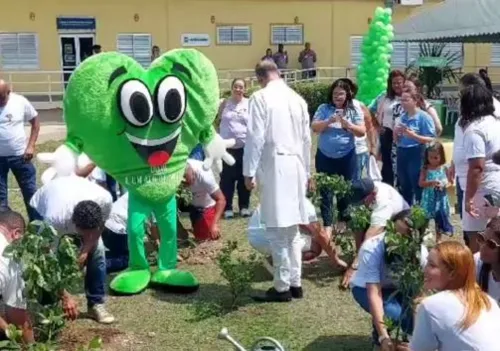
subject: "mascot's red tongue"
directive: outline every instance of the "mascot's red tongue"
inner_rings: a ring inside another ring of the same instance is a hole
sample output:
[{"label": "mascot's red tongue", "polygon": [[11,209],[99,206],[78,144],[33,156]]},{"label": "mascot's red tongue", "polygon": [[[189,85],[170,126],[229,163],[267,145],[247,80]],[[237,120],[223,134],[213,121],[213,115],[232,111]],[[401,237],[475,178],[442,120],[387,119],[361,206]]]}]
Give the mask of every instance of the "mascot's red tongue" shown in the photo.
[{"label": "mascot's red tongue", "polygon": [[168,161],[170,157],[170,154],[165,151],[154,151],[148,158],[148,162],[151,167],[159,167],[165,165]]}]

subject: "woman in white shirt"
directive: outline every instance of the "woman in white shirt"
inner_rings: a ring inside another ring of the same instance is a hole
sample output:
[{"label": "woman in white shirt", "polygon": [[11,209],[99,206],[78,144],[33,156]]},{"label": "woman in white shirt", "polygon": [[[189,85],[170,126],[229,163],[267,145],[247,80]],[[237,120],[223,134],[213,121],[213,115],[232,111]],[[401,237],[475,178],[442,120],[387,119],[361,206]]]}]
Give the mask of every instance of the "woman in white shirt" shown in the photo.
[{"label": "woman in white shirt", "polygon": [[225,219],[234,217],[232,203],[235,187],[237,188],[239,209],[241,217],[249,217],[251,214],[249,210],[250,200],[250,191],[245,187],[243,173],[243,152],[246,138],[249,108],[249,99],[244,96],[246,84],[243,79],[238,78],[233,80],[231,87],[231,97],[222,101],[219,108],[220,125],[218,130],[223,139],[235,139],[236,143],[233,148],[227,150],[235,158],[235,164],[230,166],[225,163],[223,165],[223,170],[220,176],[220,187],[226,199],[226,206],[224,214]]},{"label": "woman in white shirt", "polygon": [[398,70],[394,70],[389,74],[387,92],[379,97],[369,106],[370,112],[376,116],[378,121],[381,126],[380,133],[380,152],[383,164],[381,174],[384,182],[392,186],[395,184],[395,169],[396,149],[393,142],[393,132],[396,119],[402,115],[403,111],[400,101],[404,86],[405,80],[405,76],[403,72]]},{"label": "woman in white shirt", "polygon": [[468,163],[463,204],[463,216],[462,220],[463,230],[468,233],[469,245],[474,254],[478,249],[476,239],[477,233],[485,230],[488,219],[484,214],[485,197],[490,202],[497,202],[500,197],[500,166],[493,162],[493,154],[500,149],[500,117],[495,115],[495,111],[492,93],[484,85],[476,84],[461,89],[461,117],[458,124],[463,130],[463,150]]},{"label": "woman in white shirt", "polygon": [[425,269],[424,289],[440,291],[438,293],[423,299],[417,309],[414,331],[409,345],[398,347],[398,351],[402,350],[421,351],[499,351],[498,335],[500,335],[500,310],[495,301],[482,291],[476,282],[474,258],[470,250],[464,245],[456,241],[447,241],[439,244],[430,252],[427,265]]},{"label": "woman in white shirt", "polygon": [[[466,186],[468,170],[469,166],[464,147],[464,129],[460,126],[460,119],[455,123],[453,149],[453,160],[450,168],[449,169],[449,182],[456,182],[457,198],[459,205],[459,213],[462,219],[464,218],[463,205],[463,198]],[[477,252],[478,248],[476,240],[469,240],[470,237],[474,238],[476,231],[474,231],[474,219],[466,215],[466,218],[463,220],[462,225],[464,232],[464,240],[473,252]],[[463,76],[460,81],[460,89],[475,85],[481,85],[486,87],[484,80],[477,74],[473,73],[468,73]],[[500,117],[500,103],[497,99],[493,98],[494,114]]]},{"label": "woman in white shirt", "polygon": [[479,243],[480,251],[474,255],[476,267],[476,275],[477,281],[483,291],[487,293],[491,297],[498,303],[500,303],[500,217],[495,217],[489,222],[484,233],[479,233],[477,238]]}]

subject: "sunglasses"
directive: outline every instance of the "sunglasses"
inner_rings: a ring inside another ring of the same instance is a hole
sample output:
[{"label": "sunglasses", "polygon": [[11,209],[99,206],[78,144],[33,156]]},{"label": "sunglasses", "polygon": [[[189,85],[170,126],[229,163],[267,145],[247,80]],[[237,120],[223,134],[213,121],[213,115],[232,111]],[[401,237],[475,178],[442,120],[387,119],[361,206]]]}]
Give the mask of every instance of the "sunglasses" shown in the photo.
[{"label": "sunglasses", "polygon": [[484,233],[478,233],[477,240],[478,245],[483,246],[481,245],[485,245],[490,249],[494,250],[500,248],[500,244],[491,239],[486,239]]}]

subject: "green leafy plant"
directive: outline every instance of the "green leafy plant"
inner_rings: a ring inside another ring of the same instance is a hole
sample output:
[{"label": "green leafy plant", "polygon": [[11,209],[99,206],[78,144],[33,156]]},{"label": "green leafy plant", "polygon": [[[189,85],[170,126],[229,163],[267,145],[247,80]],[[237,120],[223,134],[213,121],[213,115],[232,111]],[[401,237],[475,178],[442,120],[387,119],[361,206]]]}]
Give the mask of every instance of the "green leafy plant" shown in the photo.
[{"label": "green leafy plant", "polygon": [[[19,350],[42,351],[56,350],[57,338],[65,326],[65,319],[61,299],[64,291],[74,291],[79,285],[82,278],[77,260],[78,250],[71,238],[64,236],[59,238],[54,228],[43,222],[37,221],[29,224],[26,233],[18,240],[9,245],[4,254],[12,259],[23,267],[23,278],[25,282],[24,295],[27,301],[27,308],[31,315],[37,343],[27,346],[22,343],[22,332],[11,326],[7,334],[9,340],[0,344],[0,350]],[[96,337],[85,350],[99,350],[101,342]]]},{"label": "green leafy plant", "polygon": [[450,52],[447,48],[447,43],[421,43],[419,46],[419,58],[408,66],[406,70],[407,75],[416,74],[424,89],[424,95],[429,98],[434,99],[439,98],[441,93],[441,89],[440,85],[445,81],[449,83],[456,83],[460,75],[461,67],[460,63],[462,54],[455,52]]},{"label": "green leafy plant", "polygon": [[193,195],[189,187],[182,185],[180,185],[177,190],[176,197],[177,201],[186,204],[190,204],[192,200]]},{"label": "green leafy plant", "polygon": [[[425,239],[428,220],[426,216],[425,210],[417,206],[411,207],[411,213],[410,218],[406,221],[409,228],[409,235],[404,235],[397,233],[394,222],[388,222],[386,229],[385,241],[386,249],[386,262],[388,265],[390,277],[396,284],[397,289],[396,293],[403,297],[403,305],[405,309],[401,315],[406,315],[413,313],[414,301],[421,296],[423,289],[423,272],[421,266],[421,248]],[[386,320],[385,322],[391,334],[391,338],[397,342],[408,341],[408,336],[403,331],[400,322]]]},{"label": "green leafy plant", "polygon": [[252,281],[254,280],[256,269],[259,265],[258,256],[254,253],[246,257],[237,256],[238,250],[238,245],[236,241],[227,241],[219,254],[217,258],[217,265],[221,272],[222,277],[227,281],[230,291],[230,297],[229,301],[215,300],[217,301],[199,301],[192,306],[194,316],[194,320],[201,320],[237,310],[240,306],[244,296],[250,289]]}]

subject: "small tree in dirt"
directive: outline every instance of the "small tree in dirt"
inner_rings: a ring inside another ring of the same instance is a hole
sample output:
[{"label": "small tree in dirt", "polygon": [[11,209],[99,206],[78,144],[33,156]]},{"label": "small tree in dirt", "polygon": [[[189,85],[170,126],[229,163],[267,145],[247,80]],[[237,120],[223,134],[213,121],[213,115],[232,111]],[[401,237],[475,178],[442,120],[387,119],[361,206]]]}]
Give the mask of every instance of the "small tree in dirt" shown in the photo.
[{"label": "small tree in dirt", "polygon": [[[409,235],[402,235],[396,232],[395,224],[389,221],[386,230],[385,242],[386,250],[386,260],[392,281],[396,283],[397,290],[396,293],[404,297],[402,304],[405,308],[402,315],[406,315],[413,314],[414,300],[421,296],[423,289],[423,271],[421,265],[421,249],[426,239],[428,222],[425,211],[421,207],[415,206],[411,208],[411,214],[407,223],[410,229]],[[396,342],[404,342],[408,341],[408,336],[402,329],[401,321],[397,322],[390,320],[385,321],[392,339]]]},{"label": "small tree in dirt", "polygon": [[223,278],[227,281],[230,291],[230,297],[229,301],[224,301],[219,298],[212,302],[202,301],[198,302],[193,305],[194,320],[201,320],[215,316],[219,316],[223,314],[237,310],[241,303],[243,298],[250,288],[255,276],[256,269],[259,265],[258,255],[253,253],[246,257],[237,256],[238,250],[238,245],[236,241],[227,241],[218,256],[216,262]]},{"label": "small tree in dirt", "polygon": [[[26,232],[22,238],[14,242],[6,249],[4,254],[12,259],[23,267],[23,278],[25,282],[24,295],[27,301],[27,307],[32,317],[37,343],[27,346],[23,345],[22,338],[22,332],[11,326],[7,332],[8,341],[0,342],[0,350],[56,351],[57,338],[65,327],[65,316],[63,311],[61,298],[64,290],[71,291],[78,287],[81,281],[81,273],[77,261],[78,250],[69,237],[63,237],[59,238],[55,230],[44,222],[37,221],[29,224]],[[101,346],[101,340],[97,338],[91,342],[89,346],[80,350],[99,350]]]}]

